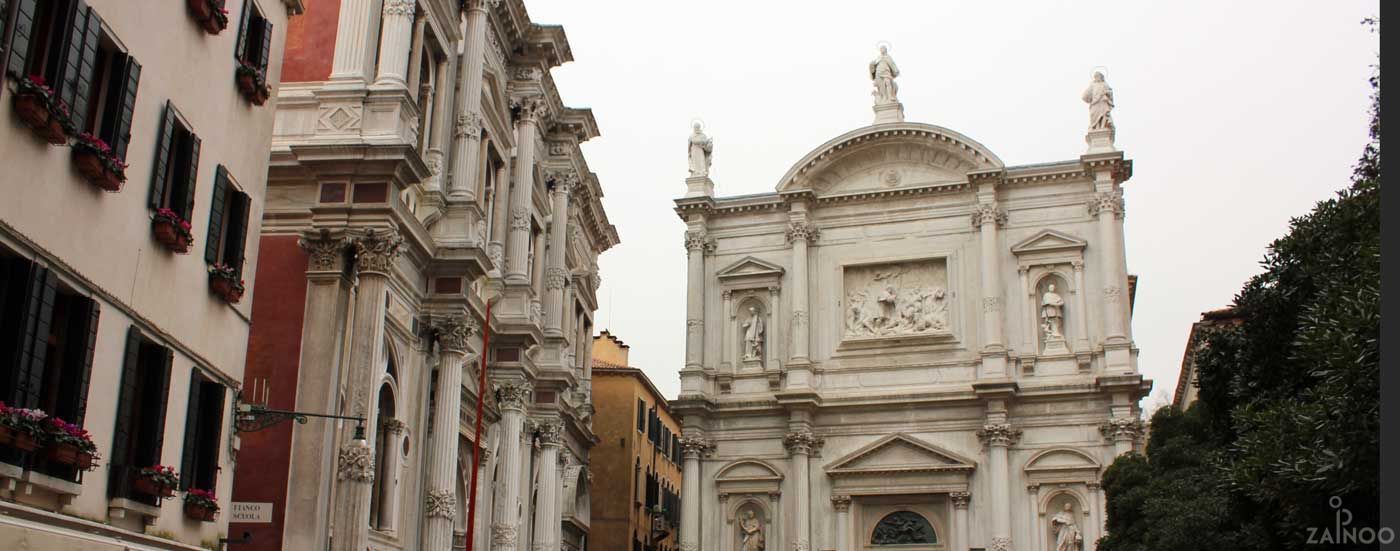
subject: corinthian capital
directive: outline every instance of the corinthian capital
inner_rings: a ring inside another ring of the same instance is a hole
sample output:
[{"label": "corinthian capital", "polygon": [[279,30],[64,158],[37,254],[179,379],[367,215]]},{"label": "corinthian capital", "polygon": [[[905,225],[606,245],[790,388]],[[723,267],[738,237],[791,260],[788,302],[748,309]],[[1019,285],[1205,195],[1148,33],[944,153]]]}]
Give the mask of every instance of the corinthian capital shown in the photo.
[{"label": "corinthian capital", "polygon": [[819,450],[824,444],[824,438],[815,435],[809,431],[804,430],[787,434],[784,439],[784,444],[790,455],[809,455]]},{"label": "corinthian capital", "polygon": [[968,508],[971,496],[970,492],[962,491],[956,491],[949,494],[953,504],[956,509],[964,509]]},{"label": "corinthian capital", "polygon": [[819,237],[819,229],[813,224],[809,222],[791,222],[785,233],[787,241],[790,243],[801,240],[810,243],[815,242]]},{"label": "corinthian capital", "polygon": [[542,97],[535,96],[520,99],[515,102],[519,120],[523,122],[537,123],[542,121],[547,113],[547,105]]},{"label": "corinthian capital", "polygon": [[1115,191],[1097,193],[1094,197],[1086,201],[1086,206],[1090,215],[1094,217],[1097,217],[1105,213],[1110,213],[1117,218],[1122,219],[1125,213],[1124,204],[1121,190],[1113,190]]},{"label": "corinthian capital", "polygon": [[994,423],[986,425],[977,431],[977,435],[985,444],[995,447],[1008,447],[1016,443],[1019,439],[1023,431],[1012,426],[1006,423]]},{"label": "corinthian capital", "polygon": [[685,233],[685,248],[689,251],[697,251],[701,250],[705,247],[708,236],[706,232],[702,230],[690,230]]},{"label": "corinthian capital", "polygon": [[569,195],[572,189],[579,184],[579,179],[577,175],[570,171],[552,171],[545,174],[545,181],[551,186],[553,192]]},{"label": "corinthian capital", "polygon": [[999,227],[1005,225],[1008,218],[1006,210],[999,207],[998,203],[994,202],[987,203],[979,203],[972,215],[972,225],[974,229],[979,230],[986,224],[995,224]]},{"label": "corinthian capital", "polygon": [[1130,441],[1134,442],[1141,438],[1144,431],[1144,425],[1141,419],[1134,417],[1121,417],[1114,418],[1100,425],[1100,432],[1107,439],[1114,441]]},{"label": "corinthian capital", "polygon": [[359,237],[354,240],[356,269],[360,273],[378,273],[387,275],[393,262],[401,252],[403,239],[394,229],[378,230],[374,228],[369,228]]},{"label": "corinthian capital", "polygon": [[511,409],[523,411],[530,398],[532,391],[532,387],[527,383],[522,382],[520,383],[509,383],[498,385],[496,390],[498,403],[502,409]]},{"label": "corinthian capital", "polygon": [[562,431],[563,427],[561,422],[557,420],[540,420],[535,422],[536,434],[542,445],[558,445],[562,440]]},{"label": "corinthian capital", "polygon": [[432,328],[442,350],[446,352],[463,353],[467,351],[470,338],[478,332],[479,326],[475,319],[468,317],[452,316],[433,322]]},{"label": "corinthian capital", "polygon": [[322,229],[316,234],[304,234],[298,241],[298,245],[308,253],[308,271],[340,272],[344,269],[345,253],[348,241],[343,237],[337,236],[333,237],[328,230]]},{"label": "corinthian capital", "polygon": [[715,444],[711,441],[703,437],[697,436],[682,436],[679,441],[683,454],[686,458],[699,458],[712,455],[715,449]]}]

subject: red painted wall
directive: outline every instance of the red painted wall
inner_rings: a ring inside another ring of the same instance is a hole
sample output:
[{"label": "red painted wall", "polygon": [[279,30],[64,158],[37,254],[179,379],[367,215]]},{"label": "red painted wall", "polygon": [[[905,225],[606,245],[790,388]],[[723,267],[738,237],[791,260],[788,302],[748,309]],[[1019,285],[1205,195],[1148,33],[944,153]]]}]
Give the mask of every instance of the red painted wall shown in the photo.
[{"label": "red painted wall", "polygon": [[[294,411],[299,367],[300,346],[307,286],[305,275],[308,260],[298,245],[296,236],[266,236],[260,240],[244,386],[245,401],[258,402],[251,396],[254,381],[266,379],[269,389],[268,408]],[[238,454],[232,501],[273,503],[272,524],[229,523],[229,537],[238,538],[246,531],[252,533],[252,543],[238,546],[241,551],[280,551],[285,523],[284,514],[294,422],[287,422],[261,431],[241,434],[241,448]]]},{"label": "red painted wall", "polygon": [[290,19],[286,42],[281,78],[281,82],[327,81],[332,69],[341,0],[303,0],[306,10],[304,14]]}]

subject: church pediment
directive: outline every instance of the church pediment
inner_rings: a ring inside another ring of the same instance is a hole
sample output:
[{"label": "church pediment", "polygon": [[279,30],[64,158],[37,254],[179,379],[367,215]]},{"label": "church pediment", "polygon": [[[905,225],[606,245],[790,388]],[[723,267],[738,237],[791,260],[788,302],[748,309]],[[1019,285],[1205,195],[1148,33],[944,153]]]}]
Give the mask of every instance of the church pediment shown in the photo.
[{"label": "church pediment", "polygon": [[819,195],[836,195],[871,192],[902,188],[917,188],[961,183],[967,181],[967,172],[1004,168],[1004,163],[982,145],[953,131],[932,125],[916,123],[901,123],[864,128],[848,133],[828,142],[810,153],[791,168],[778,185],[779,192],[811,190]]},{"label": "church pediment", "polygon": [[950,451],[904,434],[895,434],[883,438],[829,464],[825,469],[829,476],[882,475],[893,473],[948,472],[969,472],[976,469],[975,461]]},{"label": "church pediment", "polygon": [[784,270],[781,266],[749,256],[719,271],[717,277],[722,280],[729,280],[739,278],[778,278],[783,274]]},{"label": "church pediment", "polygon": [[1029,253],[1080,251],[1084,249],[1086,245],[1085,241],[1068,234],[1054,230],[1047,229],[1019,243],[1011,248],[1013,253],[1019,255]]}]

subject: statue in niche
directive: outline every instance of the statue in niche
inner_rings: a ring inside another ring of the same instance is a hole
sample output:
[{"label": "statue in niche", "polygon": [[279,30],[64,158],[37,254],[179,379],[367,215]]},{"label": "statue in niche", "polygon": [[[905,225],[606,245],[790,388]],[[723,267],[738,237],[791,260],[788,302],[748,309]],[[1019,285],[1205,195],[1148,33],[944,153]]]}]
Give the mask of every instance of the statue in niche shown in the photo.
[{"label": "statue in niche", "polygon": [[1052,532],[1055,539],[1053,551],[1078,551],[1082,549],[1083,536],[1074,519],[1073,504],[1069,502],[1065,502],[1062,510],[1054,515],[1050,520]]},{"label": "statue in niche", "polygon": [[869,73],[874,83],[875,88],[872,94],[876,99],[876,105],[888,104],[897,102],[897,85],[894,80],[899,74],[898,68],[892,58],[888,53],[888,46],[880,45],[880,56],[869,64]]},{"label": "statue in niche", "polygon": [[745,339],[745,349],[744,360],[760,360],[762,357],[762,352],[765,329],[763,320],[755,306],[750,306],[748,309],[750,316],[748,320],[743,324]]},{"label": "statue in niche", "polygon": [[1097,71],[1093,75],[1092,81],[1082,94],[1082,100],[1090,106],[1090,130],[1110,130],[1114,128],[1114,123],[1111,116],[1111,111],[1114,106],[1113,91],[1107,84],[1102,73]]},{"label": "statue in niche", "polygon": [[712,162],[713,143],[711,139],[702,132],[702,124],[696,121],[693,125],[693,131],[688,141],[689,171],[691,177],[708,177],[709,170]]},{"label": "statue in niche", "polygon": [[740,523],[742,551],[765,551],[766,548],[761,524],[757,518],[753,510],[749,509],[744,513]]},{"label": "statue in niche", "polygon": [[1047,286],[1046,291],[1042,296],[1041,303],[1042,328],[1044,332],[1046,341],[1063,340],[1062,325],[1064,301],[1062,297],[1054,291],[1056,286],[1052,283]]}]

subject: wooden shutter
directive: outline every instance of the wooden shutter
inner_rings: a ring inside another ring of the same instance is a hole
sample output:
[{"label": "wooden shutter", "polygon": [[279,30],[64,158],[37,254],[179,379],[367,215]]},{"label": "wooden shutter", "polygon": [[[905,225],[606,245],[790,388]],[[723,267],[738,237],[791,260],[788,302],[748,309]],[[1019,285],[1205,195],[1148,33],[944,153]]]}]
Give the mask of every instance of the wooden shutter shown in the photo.
[{"label": "wooden shutter", "polygon": [[247,34],[249,26],[251,14],[251,7],[254,0],[243,0],[244,2],[237,34],[237,39],[235,51],[235,59],[242,60],[247,59],[246,53],[247,43]]},{"label": "wooden shutter", "polygon": [[13,36],[7,56],[6,68],[9,74],[18,78],[26,77],[26,64],[34,29],[34,19],[38,0],[16,0],[15,17],[13,23]]},{"label": "wooden shutter", "polygon": [[[200,152],[201,146],[201,139],[192,132],[189,135],[190,144],[189,147],[189,159],[188,174],[185,179],[186,184],[185,193],[186,204],[182,208],[181,217],[187,221],[191,221],[195,199],[195,195]],[[172,209],[177,208],[177,206],[172,205]]]},{"label": "wooden shutter", "polygon": [[153,460],[158,462],[162,456],[171,373],[173,361],[173,352],[168,348],[161,348],[164,354],[160,368],[154,375],[158,378],[157,384],[153,386],[159,393],[153,400],[149,396],[144,400],[149,408],[153,405],[156,409],[151,416],[154,441],[152,453]]},{"label": "wooden shutter", "polygon": [[3,34],[8,27],[7,24],[10,19],[10,4],[9,0],[0,0],[0,74],[3,74],[8,56],[8,51],[5,43]]},{"label": "wooden shutter", "polygon": [[110,469],[108,497],[128,497],[130,493],[130,484],[132,480],[132,467],[139,468],[143,466],[132,466],[132,438],[135,428],[135,413],[139,391],[140,351],[144,340],[138,328],[134,325],[129,328],[126,342],[124,362],[118,389],[118,399],[113,436],[112,451],[108,461]]},{"label": "wooden shutter", "polygon": [[[117,127],[113,135],[114,139],[112,145],[113,151],[117,158],[125,160],[128,147],[131,137],[130,133],[133,117],[135,102],[141,70],[141,65],[133,58],[128,56],[123,73],[123,86],[119,105],[120,113],[117,120]],[[163,122],[162,130],[166,127]]]},{"label": "wooden shutter", "polygon": [[38,408],[44,378],[51,324],[58,278],[49,270],[36,266],[31,271],[26,287],[25,312],[21,340],[18,385],[14,405],[23,408]]},{"label": "wooden shutter", "polygon": [[251,201],[248,195],[240,192],[235,192],[231,195],[236,201],[237,210],[230,211],[235,215],[232,222],[236,223],[236,231],[230,230],[230,243],[233,253],[231,266],[241,275],[246,255],[246,239],[250,221]]},{"label": "wooden shutter", "polygon": [[202,396],[201,401],[208,402],[204,406],[205,416],[200,419],[202,425],[200,431],[199,440],[202,446],[207,446],[207,464],[201,462],[200,468],[208,474],[209,490],[217,488],[219,457],[222,446],[223,413],[227,391],[223,385],[211,382],[205,385],[208,395]]},{"label": "wooden shutter", "polygon": [[273,26],[266,18],[258,18],[262,26],[261,31],[261,36],[262,42],[256,59],[258,68],[266,75],[269,61]]},{"label": "wooden shutter", "polygon": [[167,176],[168,168],[171,158],[173,134],[176,118],[172,102],[167,101],[163,112],[161,124],[159,128],[158,139],[155,149],[155,158],[153,163],[152,182],[148,204],[150,209],[158,209],[164,206],[164,197],[167,185],[169,184]]},{"label": "wooden shutter", "polygon": [[180,471],[182,475],[180,486],[182,490],[188,489],[194,483],[196,475],[198,452],[200,420],[199,416],[201,396],[201,384],[204,378],[197,368],[191,372],[188,397],[185,430]]},{"label": "wooden shutter", "polygon": [[87,326],[86,341],[83,347],[83,355],[77,379],[77,390],[76,409],[74,418],[71,422],[79,426],[84,426],[91,373],[96,343],[100,313],[100,305],[96,300],[87,299]]},{"label": "wooden shutter", "polygon": [[228,176],[225,168],[222,164],[216,166],[216,172],[211,200],[210,214],[206,242],[206,249],[204,257],[207,264],[214,264],[219,262],[219,246],[222,240],[224,228],[225,211],[229,203],[229,192]]},{"label": "wooden shutter", "polygon": [[78,78],[86,39],[89,16],[91,12],[84,0],[75,0],[68,5],[70,9],[64,21],[65,26],[55,29],[62,39],[58,52],[56,70],[51,72],[54,77],[53,87],[62,101],[69,106],[75,123],[83,122],[78,117],[79,113],[76,109],[78,86]]},{"label": "wooden shutter", "polygon": [[68,58],[65,64],[65,72],[62,80],[64,100],[70,105],[74,124],[81,131],[87,130],[87,118],[96,66],[101,25],[101,19],[92,9],[83,7],[75,19],[71,36],[72,41],[67,51]]}]

